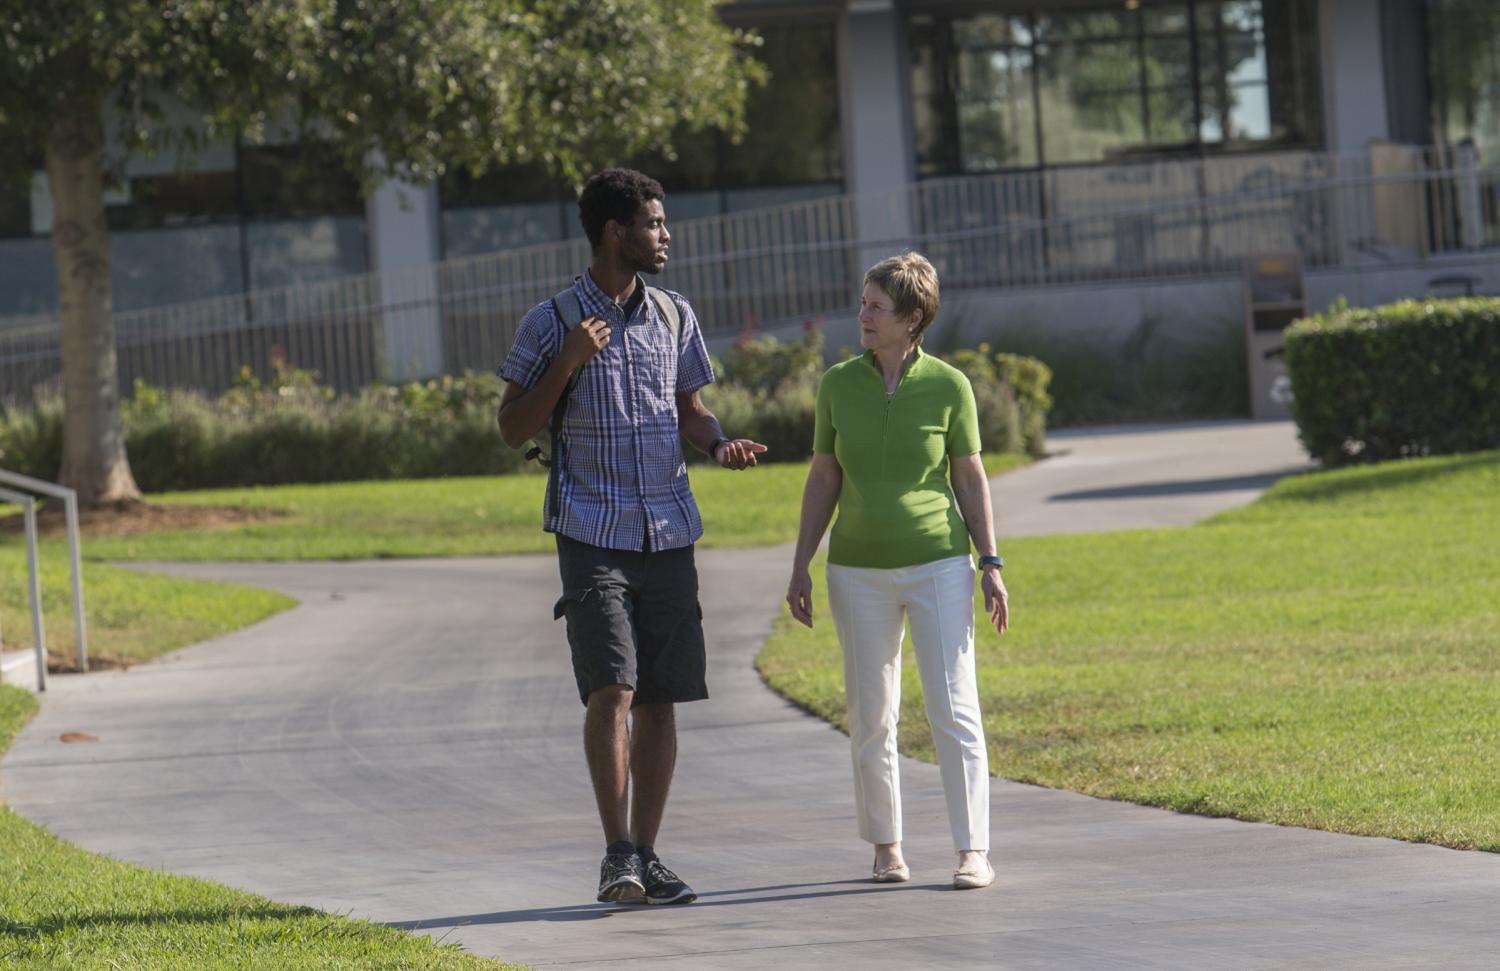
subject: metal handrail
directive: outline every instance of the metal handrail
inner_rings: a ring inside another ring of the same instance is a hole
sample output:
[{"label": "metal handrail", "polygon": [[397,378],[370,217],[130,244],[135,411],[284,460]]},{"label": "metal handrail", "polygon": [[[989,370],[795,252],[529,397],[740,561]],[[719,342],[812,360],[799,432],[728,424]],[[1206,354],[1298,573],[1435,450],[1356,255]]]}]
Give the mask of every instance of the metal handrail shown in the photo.
[{"label": "metal handrail", "polygon": [[[0,482],[18,489],[63,500],[70,556],[70,568],[75,629],[77,666],[80,673],[88,672],[88,662],[81,562],[81,548],[77,494],[75,490],[32,477],[0,469]],[[39,662],[45,668],[45,654]],[[34,546],[34,534],[28,542]],[[34,507],[31,522],[34,530]],[[6,490],[7,494],[14,495],[18,493]]]},{"label": "metal handrail", "polygon": [[43,629],[43,620],[37,548],[36,501],[32,496],[0,487],[0,499],[20,505],[23,511],[27,546],[27,557],[29,581],[29,597],[32,621],[32,629],[38,693],[46,691],[46,652]]}]

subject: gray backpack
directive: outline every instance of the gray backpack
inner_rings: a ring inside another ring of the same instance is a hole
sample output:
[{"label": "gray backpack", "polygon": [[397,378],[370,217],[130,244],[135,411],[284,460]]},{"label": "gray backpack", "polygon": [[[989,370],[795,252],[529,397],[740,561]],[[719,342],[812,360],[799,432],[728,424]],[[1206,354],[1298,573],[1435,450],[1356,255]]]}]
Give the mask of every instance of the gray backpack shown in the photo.
[{"label": "gray backpack", "polygon": [[[552,457],[556,452],[557,437],[560,433],[569,396],[578,382],[582,368],[572,371],[546,426],[533,437],[524,458],[528,460],[534,459],[544,467],[552,469]],[[564,340],[568,332],[579,325],[585,316],[577,291],[571,286],[554,295],[551,299],[554,315],[561,322]],[[648,285],[644,291],[670,329],[674,349],[680,345],[681,319],[677,307],[665,291]]]}]

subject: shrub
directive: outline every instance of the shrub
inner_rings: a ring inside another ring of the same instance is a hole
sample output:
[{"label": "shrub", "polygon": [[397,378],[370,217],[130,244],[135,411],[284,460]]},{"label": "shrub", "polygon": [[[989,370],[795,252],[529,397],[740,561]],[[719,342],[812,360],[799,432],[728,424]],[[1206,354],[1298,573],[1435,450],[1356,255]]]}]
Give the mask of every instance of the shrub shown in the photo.
[{"label": "shrub", "polygon": [[[994,342],[1005,350],[1045,363],[1051,379],[1045,386],[1047,424],[1055,428],[1100,423],[1241,417],[1249,414],[1243,320],[1224,315],[1206,319],[1192,329],[1165,327],[1162,318],[1144,316],[1123,340],[1113,340],[1100,333],[1068,333],[1024,326],[1007,328]],[[1018,386],[1017,398],[1025,413],[1029,395]],[[1004,375],[1008,381],[1025,383],[1025,377]]]},{"label": "shrub", "polygon": [[[159,389],[137,380],[132,397],[121,405],[126,446],[137,483],[147,492],[261,485],[504,473],[539,468],[503,444],[495,418],[504,383],[494,375],[473,373],[396,386],[376,386],[342,397],[318,382],[315,374],[276,360],[271,380],[263,382],[245,368],[231,389],[214,399],[196,391]],[[715,366],[722,380],[703,389],[704,400],[730,434],[767,444],[766,461],[804,461],[812,452],[817,387],[823,371],[823,336],[814,331],[784,344],[769,336],[740,342]],[[1047,409],[1047,368],[1039,362],[1002,355],[992,359],[986,346],[950,356],[974,384],[985,449],[1012,452],[1040,442]],[[62,448],[62,400],[56,395],[39,399],[32,407],[0,410],[0,465],[50,480],[58,474]]]},{"label": "shrub", "polygon": [[208,481],[207,476],[221,466],[219,452],[229,431],[224,420],[215,410],[213,402],[194,392],[171,392],[148,387],[137,381],[135,397],[123,405],[126,449],[134,476],[141,489],[148,492],[176,490],[203,487]]},{"label": "shrub", "polygon": [[809,330],[804,336],[796,340],[781,342],[771,335],[755,338],[743,338],[735,344],[721,362],[716,362],[716,369],[721,381],[755,391],[772,392],[788,381],[794,382],[809,378],[815,381],[824,369],[824,339],[820,330]]},{"label": "shrub", "polygon": [[703,388],[703,402],[713,412],[728,435],[738,438],[748,438],[766,445],[768,450],[761,460],[769,462],[806,460],[811,454],[816,413],[816,395],[818,376],[805,374],[786,380],[771,390],[749,388],[723,380]]},{"label": "shrub", "polygon": [[944,359],[967,375],[974,390],[983,445],[986,451],[1023,453],[1038,457],[1045,454],[1045,431],[1051,399],[1047,392],[1052,371],[1037,359],[1002,353],[991,355],[989,344],[980,344],[977,349],[962,349],[943,355]]},{"label": "shrub", "polygon": [[1021,452],[1023,444],[1020,412],[1013,390],[1007,385],[997,380],[977,382],[971,380],[976,404],[982,447],[987,452]]},{"label": "shrub", "polygon": [[246,372],[236,386],[215,400],[193,391],[159,389],[137,382],[134,396],[122,405],[127,449],[138,484],[147,492],[234,486],[489,474],[521,470],[522,454],[503,445],[495,418],[503,383],[495,376],[470,374],[399,386],[374,386],[354,395],[338,396],[315,381],[309,372],[282,366],[271,383],[263,385]]},{"label": "shrub", "polygon": [[1047,365],[1038,359],[1003,352],[995,354],[994,359],[999,377],[1013,392],[1018,412],[1019,448],[1013,449],[1039,458],[1046,453],[1045,432],[1053,400],[1049,393],[1052,371]]},{"label": "shrub", "polygon": [[27,408],[0,403],[0,467],[17,473],[51,481],[58,477],[62,465],[64,405],[61,394],[50,393],[40,396]]},{"label": "shrub", "polygon": [[1475,298],[1440,301],[1407,301],[1371,309],[1336,308],[1293,325],[1286,334],[1286,359],[1294,396],[1292,411],[1304,445],[1327,466],[1372,462],[1402,457],[1484,450],[1500,445],[1500,299]]}]

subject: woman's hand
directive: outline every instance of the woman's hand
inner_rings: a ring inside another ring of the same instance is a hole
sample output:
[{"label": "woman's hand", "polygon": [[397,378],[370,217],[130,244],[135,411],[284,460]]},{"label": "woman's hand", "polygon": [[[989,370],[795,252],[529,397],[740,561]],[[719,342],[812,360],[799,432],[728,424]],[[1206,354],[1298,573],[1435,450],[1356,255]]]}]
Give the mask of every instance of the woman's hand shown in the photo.
[{"label": "woman's hand", "polygon": [[981,584],[985,599],[985,605],[998,634],[1004,634],[1009,625],[1008,594],[998,567],[990,566],[984,568]]},{"label": "woman's hand", "polygon": [[810,573],[806,570],[794,570],[788,588],[786,601],[794,618],[809,628],[813,627],[812,605],[813,587]]}]

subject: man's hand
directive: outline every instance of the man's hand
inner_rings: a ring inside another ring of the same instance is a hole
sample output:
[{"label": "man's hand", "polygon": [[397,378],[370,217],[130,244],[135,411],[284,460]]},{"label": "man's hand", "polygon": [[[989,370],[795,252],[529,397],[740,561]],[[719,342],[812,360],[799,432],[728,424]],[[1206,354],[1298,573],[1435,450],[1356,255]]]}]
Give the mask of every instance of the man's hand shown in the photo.
[{"label": "man's hand", "polygon": [[757,464],[756,456],[767,451],[768,446],[746,439],[735,439],[722,442],[715,448],[713,458],[721,467],[734,470],[741,470]]},{"label": "man's hand", "polygon": [[582,321],[567,333],[560,356],[567,364],[569,372],[581,367],[598,354],[610,341],[611,329],[607,323],[596,316],[590,316]]},{"label": "man's hand", "polygon": [[786,601],[794,618],[809,628],[813,627],[812,605],[813,595],[812,580],[808,570],[794,570],[789,584]]},{"label": "man's hand", "polygon": [[984,568],[981,584],[985,599],[985,605],[998,634],[1004,634],[1009,625],[1008,594],[998,567],[989,566]]}]

